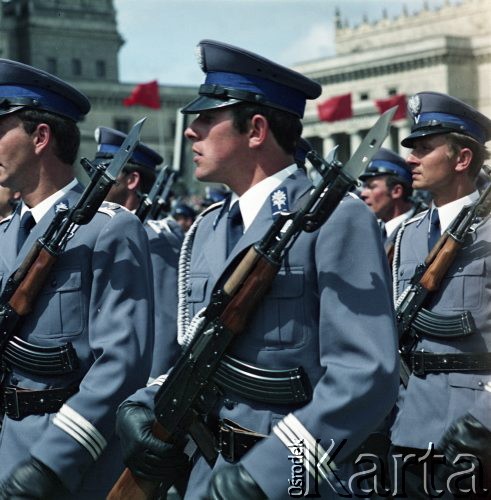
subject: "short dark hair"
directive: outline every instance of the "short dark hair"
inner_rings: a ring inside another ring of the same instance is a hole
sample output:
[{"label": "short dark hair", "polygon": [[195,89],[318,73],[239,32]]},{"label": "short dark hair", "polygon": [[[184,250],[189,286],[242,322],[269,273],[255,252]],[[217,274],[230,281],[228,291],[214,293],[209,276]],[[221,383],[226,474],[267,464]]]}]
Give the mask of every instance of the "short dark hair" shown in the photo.
[{"label": "short dark hair", "polygon": [[298,117],[291,113],[266,106],[243,102],[230,107],[233,117],[233,123],[236,129],[241,133],[245,133],[247,130],[248,122],[254,115],[259,114],[265,117],[268,122],[274,137],[282,149],[288,154],[294,155],[303,127],[301,121]]},{"label": "short dark hair", "polygon": [[411,197],[413,192],[412,186],[403,178],[399,176],[395,175],[386,175],[385,178],[387,187],[390,192],[397,185],[401,185],[403,189],[403,201],[411,201]]},{"label": "short dark hair", "polygon": [[74,121],[52,113],[41,110],[35,110],[24,108],[15,113],[20,119],[23,125],[24,130],[29,134],[33,133],[39,124],[44,123],[49,126],[55,139],[55,155],[64,163],[73,165],[77,157],[78,150],[80,145],[80,132],[78,126]]},{"label": "short dark hair", "polygon": [[144,194],[148,194],[152,187],[156,177],[155,173],[148,170],[148,168],[131,162],[129,162],[123,167],[122,172],[126,174],[129,174],[133,172],[138,172],[140,175],[140,192]]},{"label": "short dark hair", "polygon": [[457,132],[449,132],[451,133],[445,134],[448,146],[451,151],[452,155],[457,156],[463,148],[468,148],[473,152],[473,157],[470,166],[469,173],[472,178],[476,178],[478,175],[486,159],[490,157],[489,152],[484,145],[480,143],[471,137]]}]

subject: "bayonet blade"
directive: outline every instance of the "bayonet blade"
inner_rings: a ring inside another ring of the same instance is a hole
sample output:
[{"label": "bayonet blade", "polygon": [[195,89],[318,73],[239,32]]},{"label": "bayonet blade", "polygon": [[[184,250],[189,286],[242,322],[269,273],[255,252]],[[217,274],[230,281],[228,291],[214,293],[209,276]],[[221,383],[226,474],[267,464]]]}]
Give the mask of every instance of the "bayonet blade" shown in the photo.
[{"label": "bayonet blade", "polygon": [[115,181],[120,172],[129,160],[134,150],[139,143],[141,130],[146,117],[144,117],[135,123],[120,148],[111,161],[104,173],[110,180]]},{"label": "bayonet blade", "polygon": [[342,169],[343,172],[356,180],[364,171],[366,167],[373,157],[379,150],[390,131],[390,124],[398,106],[394,106],[383,113],[369,131],[355,152]]}]

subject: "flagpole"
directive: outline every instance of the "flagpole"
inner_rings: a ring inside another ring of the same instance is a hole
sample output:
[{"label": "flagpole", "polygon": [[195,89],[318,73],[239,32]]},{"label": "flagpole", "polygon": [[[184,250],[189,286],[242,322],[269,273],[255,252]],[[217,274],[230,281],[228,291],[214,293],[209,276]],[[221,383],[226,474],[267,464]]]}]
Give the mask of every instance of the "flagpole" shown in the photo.
[{"label": "flagpole", "polygon": [[165,145],[164,136],[164,125],[163,114],[161,109],[157,110],[157,125],[158,141],[159,147],[164,158],[166,157]]}]

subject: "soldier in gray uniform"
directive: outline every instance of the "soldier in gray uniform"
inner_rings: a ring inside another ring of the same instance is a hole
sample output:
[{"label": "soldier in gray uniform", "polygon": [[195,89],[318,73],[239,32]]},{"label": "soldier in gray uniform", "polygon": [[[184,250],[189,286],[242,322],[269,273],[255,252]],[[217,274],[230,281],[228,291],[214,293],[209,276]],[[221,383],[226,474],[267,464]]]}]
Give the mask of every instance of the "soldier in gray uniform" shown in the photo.
[{"label": "soldier in gray uniform", "polygon": [[[244,332],[231,347],[229,362],[238,367],[242,383],[232,390],[226,376],[220,379],[221,394],[206,423],[215,434],[220,455],[212,467],[198,451],[194,454],[186,498],[281,498],[315,491],[327,498],[340,488],[326,454],[339,466],[381,421],[394,404],[397,388],[396,337],[390,293],[389,271],[374,216],[362,201],[348,194],[325,225],[313,233],[302,233],[290,249],[280,272]],[[250,52],[219,42],[206,40],[199,43],[201,65],[207,80],[200,88],[198,97],[182,109],[184,113],[198,114],[184,134],[192,144],[198,180],[225,183],[233,193],[227,201],[202,212],[186,237],[181,254],[186,256],[188,268],[180,280],[179,340],[185,345],[189,340],[188,321],[208,304],[213,289],[227,275],[236,256],[263,237],[280,210],[294,210],[313,187],[304,170],[297,166],[294,155],[302,130],[301,120],[307,99],[316,99],[322,91],[318,83]],[[118,409],[118,430],[128,465],[138,476],[156,479],[171,474],[177,448],[159,441],[150,434],[155,385],[137,392]],[[283,377],[290,378],[297,368],[307,375],[299,380],[298,392],[277,393],[271,383],[270,370]]]},{"label": "soldier in gray uniform", "polygon": [[[29,314],[22,319],[15,334],[2,354],[0,397],[3,420],[0,438],[0,498],[103,499],[123,468],[121,453],[114,431],[116,407],[147,380],[150,370],[153,327],[153,298],[148,240],[140,221],[128,211],[115,204],[104,204],[89,223],[74,228],[64,252],[58,257]],[[76,159],[80,135],[77,124],[91,108],[87,98],[68,84],[45,72],[17,62],[1,59],[0,67],[0,184],[20,192],[23,200],[13,215],[0,223],[0,280],[2,288],[38,238],[42,236],[58,210],[73,207],[84,189],[74,177],[73,163]]]},{"label": "soldier in gray uniform", "polygon": [[[470,488],[469,499],[480,492],[484,481],[489,489],[491,474],[491,356],[489,352],[491,345],[491,284],[489,271],[491,264],[491,223],[489,216],[476,224],[442,281],[440,288],[425,307],[435,314],[446,316],[470,312],[475,322],[475,331],[469,334],[464,331],[452,337],[442,329],[437,336],[420,332],[412,351],[403,357],[413,371],[406,389],[401,385],[397,406],[397,415],[391,431],[394,470],[392,476],[393,487],[405,492],[411,499],[428,498],[430,494],[453,499],[450,489],[465,496],[466,489]],[[394,259],[395,295],[397,299],[407,287],[417,265],[423,262],[436,240],[465,205],[471,204],[477,200],[476,180],[484,160],[489,156],[484,143],[491,138],[491,121],[467,104],[451,96],[434,92],[420,92],[409,100],[409,109],[414,119],[411,134],[402,141],[402,145],[411,149],[407,162],[412,172],[413,188],[428,190],[434,199],[430,209],[407,221],[397,235]],[[481,465],[475,463],[475,469],[458,454],[471,454],[479,457]],[[432,446],[437,448],[434,468],[429,467]],[[456,483],[470,469],[466,480]],[[405,456],[407,464],[401,464]]]},{"label": "soldier in gray uniform", "polygon": [[171,214],[174,220],[181,228],[184,233],[188,231],[196,218],[196,211],[192,207],[185,203],[179,200],[172,208]]},{"label": "soldier in gray uniform", "polygon": [[[177,270],[180,250],[184,236],[182,229],[172,217],[165,217],[158,220],[146,219],[143,223],[149,239],[154,283],[155,318],[155,330],[152,368],[149,382],[170,368],[180,351],[177,341]],[[156,176],[156,167],[163,162],[163,158],[155,151],[141,142],[135,149],[130,160],[121,172],[106,198],[107,201],[118,203],[133,212],[138,208],[142,197],[150,191]],[[110,161],[126,138],[126,134],[107,127],[99,127],[96,131],[97,150],[94,162]]]},{"label": "soldier in gray uniform", "polygon": [[360,196],[373,211],[379,220],[385,248],[392,244],[398,229],[404,221],[415,215],[415,207],[411,199],[412,193],[412,178],[410,170],[404,159],[397,154],[383,147],[374,156],[368,165],[365,172],[358,178],[365,183]]}]

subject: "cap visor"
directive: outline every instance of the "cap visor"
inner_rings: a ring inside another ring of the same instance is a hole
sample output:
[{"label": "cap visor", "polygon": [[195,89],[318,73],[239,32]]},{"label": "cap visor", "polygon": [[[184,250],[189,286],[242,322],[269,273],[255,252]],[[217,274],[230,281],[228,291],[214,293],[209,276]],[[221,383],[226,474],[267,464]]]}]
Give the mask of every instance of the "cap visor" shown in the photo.
[{"label": "cap visor", "polygon": [[202,111],[230,106],[238,103],[243,101],[235,99],[231,99],[225,100],[207,96],[198,96],[198,97],[185,106],[181,109],[181,113],[185,114],[189,114],[198,113]]},{"label": "cap visor", "polygon": [[374,172],[372,173],[366,173],[359,176],[358,179],[362,181],[365,181],[371,178],[384,175],[387,175],[387,173],[384,173]]},{"label": "cap visor", "polygon": [[15,107],[11,107],[2,109],[0,107],[0,116],[3,115],[11,114],[22,109],[24,109],[27,107],[25,106],[13,106]]},{"label": "cap visor", "polygon": [[436,128],[430,129],[426,128],[426,129],[417,130],[413,132],[407,137],[402,140],[401,143],[402,146],[408,148],[412,147],[413,141],[419,138],[431,135],[443,134],[456,131],[448,128]]}]

